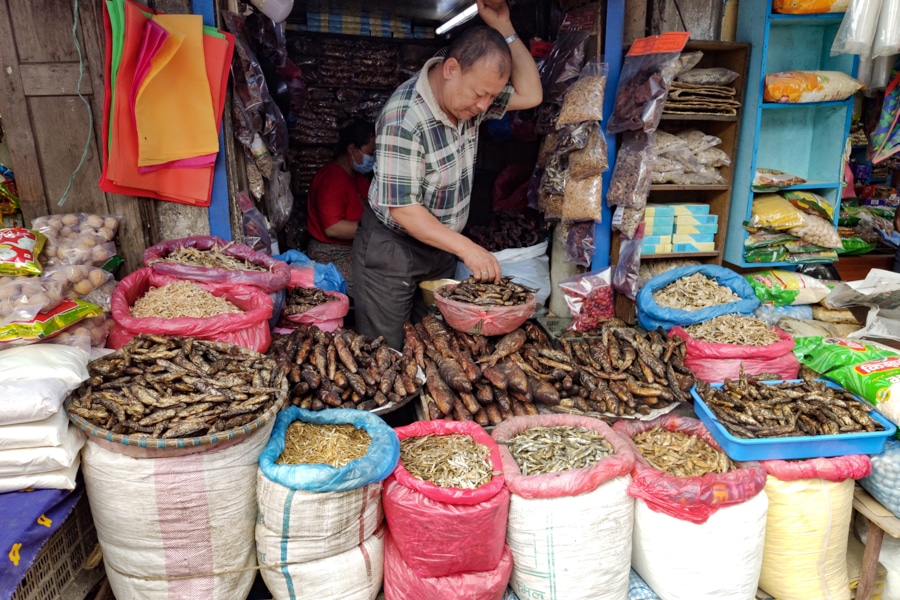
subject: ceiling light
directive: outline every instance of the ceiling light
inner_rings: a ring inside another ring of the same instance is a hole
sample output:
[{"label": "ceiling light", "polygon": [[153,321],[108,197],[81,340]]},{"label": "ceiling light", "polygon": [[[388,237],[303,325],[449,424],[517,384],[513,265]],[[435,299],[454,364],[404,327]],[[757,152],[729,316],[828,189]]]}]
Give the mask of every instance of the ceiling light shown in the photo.
[{"label": "ceiling light", "polygon": [[436,34],[440,35],[449,31],[455,27],[471,19],[477,14],[478,10],[477,4],[472,4],[471,6],[444,23],[436,29]]}]

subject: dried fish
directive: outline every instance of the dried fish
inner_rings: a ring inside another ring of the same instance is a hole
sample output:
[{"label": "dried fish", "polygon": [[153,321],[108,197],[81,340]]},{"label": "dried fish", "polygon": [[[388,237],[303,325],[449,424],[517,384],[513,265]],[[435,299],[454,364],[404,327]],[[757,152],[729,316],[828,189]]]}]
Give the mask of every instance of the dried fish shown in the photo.
[{"label": "dried fish", "polygon": [[487,447],[476,442],[471,436],[462,434],[430,435],[407,438],[400,442],[400,459],[403,465],[411,475],[439,486],[466,489],[475,489],[490,482],[494,474],[489,460],[490,452]]},{"label": "dried fish", "polygon": [[318,288],[310,288],[294,287],[288,289],[285,299],[285,303],[282,314],[287,315],[292,315],[301,314],[317,306],[330,302],[337,301],[338,297],[327,294],[322,290]]},{"label": "dried fish", "polygon": [[449,300],[482,306],[512,306],[526,303],[532,299],[534,294],[537,290],[514,283],[511,277],[502,277],[498,284],[477,281],[470,277],[449,289],[439,288],[437,293]]},{"label": "dried fish", "polygon": [[210,250],[201,250],[194,247],[182,247],[171,253],[165,258],[148,261],[148,266],[158,262],[176,263],[193,266],[212,267],[233,270],[267,271],[266,268],[223,253],[231,244],[224,246],[214,245]]},{"label": "dried fish", "polygon": [[325,464],[335,467],[342,467],[353,461],[365,457],[371,443],[371,437],[366,431],[349,424],[315,424],[297,420],[291,423],[286,430],[284,450],[276,462],[280,464],[294,465],[299,464]]},{"label": "dried fish", "polygon": [[779,335],[762,320],[754,317],[734,314],[728,314],[719,316],[704,322],[688,326],[684,329],[693,339],[708,342],[752,346],[766,346],[781,341]]},{"label": "dried fish", "polygon": [[691,275],[680,278],[653,294],[654,301],[660,306],[688,311],[695,311],[707,307],[725,304],[741,300],[741,298],[730,289],[698,272]]},{"label": "dried fish", "polygon": [[132,316],[139,318],[152,317],[170,319],[185,317],[198,318],[204,318],[224,314],[242,313],[243,311],[226,299],[212,294],[192,281],[180,280],[157,288],[151,287],[143,296],[137,299],[131,309]]},{"label": "dried fish", "polygon": [[582,427],[557,426],[553,427],[534,427],[526,430],[508,440],[498,442],[507,446],[523,475],[532,475],[561,472],[574,469],[591,467],[604,458],[614,453],[612,447],[598,432]]},{"label": "dried fish", "polygon": [[641,455],[653,466],[675,477],[701,476],[712,473],[725,473],[737,468],[725,453],[715,449],[699,437],[678,431],[672,431],[656,426],[649,430],[638,433],[632,439]]}]

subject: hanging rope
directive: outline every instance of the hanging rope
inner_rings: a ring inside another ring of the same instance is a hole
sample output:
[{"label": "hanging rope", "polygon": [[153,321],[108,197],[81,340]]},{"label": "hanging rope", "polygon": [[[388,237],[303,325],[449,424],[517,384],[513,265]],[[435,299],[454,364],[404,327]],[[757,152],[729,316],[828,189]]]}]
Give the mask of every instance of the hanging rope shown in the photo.
[{"label": "hanging rope", "polygon": [[58,206],[63,206],[72,188],[75,178],[84,164],[89,150],[93,129],[93,117],[91,107],[89,102],[81,92],[82,83],[84,75],[84,62],[82,49],[77,36],[77,31],[79,19],[79,0],[74,0],[73,7],[73,20],[72,35],[78,56],[79,68],[79,75],[77,85],[77,94],[86,107],[88,115],[88,129],[84,148],[78,164],[69,179],[67,186],[58,203]]}]

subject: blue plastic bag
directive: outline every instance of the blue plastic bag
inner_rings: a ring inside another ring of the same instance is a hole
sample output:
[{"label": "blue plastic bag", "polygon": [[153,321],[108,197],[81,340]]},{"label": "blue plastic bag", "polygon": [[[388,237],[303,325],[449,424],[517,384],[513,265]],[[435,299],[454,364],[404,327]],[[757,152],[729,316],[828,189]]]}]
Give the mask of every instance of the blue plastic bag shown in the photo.
[{"label": "blue plastic bag", "polygon": [[[637,297],[637,310],[638,324],[645,329],[654,330],[661,326],[666,331],[676,326],[685,326],[703,322],[721,315],[730,314],[752,315],[760,303],[752,287],[743,276],[729,269],[715,265],[697,265],[677,268],[661,274],[649,280],[641,289]],[[652,297],[654,293],[681,278],[698,272],[724,286],[729,288],[742,299],[731,303],[708,307],[694,311],[689,311],[659,306]]]},{"label": "blue plastic bag", "polygon": [[292,249],[280,254],[273,256],[274,259],[286,262],[290,265],[314,265],[314,286],[322,290],[339,292],[344,294],[348,293],[347,285],[344,277],[333,263],[316,263],[305,254],[297,250]]},{"label": "blue plastic bag", "polygon": [[[267,478],[288,488],[317,492],[335,492],[353,490],[385,479],[393,472],[399,460],[400,446],[396,432],[378,416],[364,410],[331,409],[311,411],[292,406],[280,412],[277,416],[269,442],[259,457],[260,469]],[[350,424],[367,432],[371,438],[370,448],[364,457],[353,461],[342,467],[334,467],[324,464],[287,465],[275,463],[284,450],[286,432],[289,425],[296,420],[317,424]]]}]

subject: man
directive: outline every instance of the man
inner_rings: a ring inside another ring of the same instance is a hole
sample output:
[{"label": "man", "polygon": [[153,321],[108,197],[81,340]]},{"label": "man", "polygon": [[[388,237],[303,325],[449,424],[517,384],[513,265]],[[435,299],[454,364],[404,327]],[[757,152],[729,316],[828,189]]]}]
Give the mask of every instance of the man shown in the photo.
[{"label": "man", "polygon": [[541,81],[533,58],[512,27],[506,0],[478,0],[479,14],[487,26],[469,28],[453,41],[445,57],[430,59],[418,74],[399,87],[387,102],[377,122],[375,176],[369,192],[369,207],[365,209],[352,250],[356,328],[366,336],[384,336],[390,346],[399,350],[403,344],[402,324],[410,319],[415,303],[419,313],[424,309],[418,297],[418,282],[454,276],[457,259],[463,261],[477,280],[498,281],[502,269],[492,254],[460,234],[468,216],[479,125],[485,118],[500,118],[506,111],[536,107],[542,100]]}]

